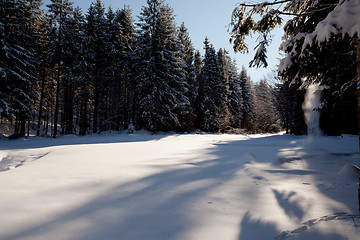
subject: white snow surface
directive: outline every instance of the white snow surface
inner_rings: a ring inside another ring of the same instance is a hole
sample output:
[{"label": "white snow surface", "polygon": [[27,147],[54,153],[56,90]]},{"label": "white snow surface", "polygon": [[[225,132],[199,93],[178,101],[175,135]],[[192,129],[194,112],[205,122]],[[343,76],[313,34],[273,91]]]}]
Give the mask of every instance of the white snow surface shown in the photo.
[{"label": "white snow surface", "polygon": [[357,209],[357,187],[358,169],[352,165],[359,164],[358,136],[324,137],[313,137],[309,139],[303,136],[281,135],[219,135],[215,134],[153,135],[143,134],[80,137],[68,136],[57,139],[34,138],[14,140],[0,140],[1,171],[0,178],[0,240],[36,239],[69,240],[101,240],[187,239],[191,240],[206,239],[242,240],[257,239],[360,239],[360,219]]}]

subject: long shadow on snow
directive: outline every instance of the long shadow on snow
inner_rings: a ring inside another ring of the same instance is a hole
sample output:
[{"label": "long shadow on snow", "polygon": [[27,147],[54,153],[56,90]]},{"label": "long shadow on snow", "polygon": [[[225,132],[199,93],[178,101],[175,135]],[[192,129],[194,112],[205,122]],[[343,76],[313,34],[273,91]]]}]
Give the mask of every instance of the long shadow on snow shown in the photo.
[{"label": "long shadow on snow", "polygon": [[[341,173],[342,168],[348,165],[359,165],[358,138],[357,136],[349,137],[345,138],[341,137],[317,137],[309,138],[305,135],[302,141],[300,141],[298,146],[302,147],[302,149],[296,149],[295,152],[301,151],[306,153],[301,160],[307,163],[309,171],[302,171],[305,174],[312,174],[314,179],[315,187],[325,196],[345,205],[351,212],[357,212],[358,204],[357,200],[358,186],[358,177],[351,176],[346,173]],[[335,211],[328,214],[336,213],[337,209],[333,209]],[[301,176],[301,172],[298,175]]]},{"label": "long shadow on snow", "polygon": [[[25,238],[35,238],[45,232],[65,232],[81,223],[86,226],[69,237],[73,240],[110,239],[176,239],[196,225],[194,211],[198,200],[223,182],[231,180],[236,172],[241,169],[246,162],[238,158],[242,155],[241,148],[233,150],[233,144],[240,145],[248,141],[241,141],[216,145],[207,152],[217,158],[198,163],[194,166],[191,158],[185,168],[168,170],[139,180],[128,184],[120,185],[91,200],[79,207],[38,225],[2,239],[5,240],[13,240]],[[254,139],[254,147],[258,141],[265,144],[264,140]],[[196,187],[187,187],[194,183]],[[64,201],[71,201],[71,199],[64,199]],[[81,189],[89,186],[80,186]]]},{"label": "long shadow on snow", "polygon": [[[77,224],[86,223],[71,235],[71,240],[112,239],[174,239],[179,238],[196,226],[195,212],[196,202],[220,184],[233,179],[236,172],[240,170],[249,159],[240,158],[246,153],[251,155],[251,161],[262,162],[268,159],[276,160],[278,152],[283,148],[296,147],[292,142],[294,138],[290,136],[273,136],[263,138],[217,144],[208,153],[217,157],[215,159],[202,161],[191,167],[191,162],[186,168],[165,170],[161,172],[127,184],[120,185],[107,191],[79,207],[38,225],[2,239],[5,240],[15,240],[30,237],[41,236],[41,229],[47,232],[66,231]],[[257,233],[263,228],[275,236],[281,233],[276,228],[260,221],[251,219],[249,212],[241,221],[241,230],[239,239],[247,239]],[[303,215],[296,208],[290,215]],[[196,182],[200,183],[196,188],[187,186]],[[79,186],[84,189],[89,186]],[[71,201],[71,199],[64,199],[64,201]],[[267,236],[268,239],[274,236]],[[289,141],[284,141],[287,137]],[[282,199],[281,195],[277,196]]]},{"label": "long shadow on snow", "polygon": [[166,137],[172,136],[173,135],[161,134],[153,134],[155,135],[147,134],[119,134],[115,135],[92,135],[84,136],[72,135],[62,136],[55,139],[51,138],[37,137],[32,137],[22,138],[14,140],[0,140],[0,150],[30,149],[37,148],[41,148],[59,146],[77,145],[92,144],[105,144],[112,143],[135,142],[144,142],[156,140],[159,140]]}]

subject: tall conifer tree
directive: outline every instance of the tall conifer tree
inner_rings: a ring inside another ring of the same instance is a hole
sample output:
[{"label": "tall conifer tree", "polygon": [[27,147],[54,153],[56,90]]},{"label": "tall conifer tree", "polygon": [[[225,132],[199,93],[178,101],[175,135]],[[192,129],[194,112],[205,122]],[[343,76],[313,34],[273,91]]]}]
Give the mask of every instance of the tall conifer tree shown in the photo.
[{"label": "tall conifer tree", "polygon": [[91,87],[93,94],[93,115],[92,128],[94,133],[97,133],[99,130],[99,126],[103,125],[104,116],[101,111],[105,109],[105,103],[103,98],[104,92],[105,72],[107,65],[107,57],[106,52],[107,46],[106,39],[106,28],[105,9],[101,0],[96,0],[98,1],[93,2],[90,7],[86,16],[87,21],[85,27],[86,32],[87,36],[89,57],[89,64],[91,64]]},{"label": "tall conifer tree", "polygon": [[67,0],[51,0],[51,4],[47,5],[49,9],[50,27],[50,32],[49,36],[50,42],[50,54],[51,60],[54,66],[56,66],[56,85],[55,102],[54,121],[54,126],[53,135],[54,139],[58,133],[58,125],[60,106],[61,82],[63,78],[64,47],[66,33],[64,30],[64,26],[66,23],[66,21],[70,16],[72,9],[72,4]]},{"label": "tall conifer tree", "polygon": [[253,97],[251,87],[252,89],[250,77],[247,75],[247,71],[244,66],[240,74],[240,79],[241,97],[243,101],[242,108],[242,115],[241,128],[247,128],[249,125],[249,116],[252,110],[253,106]]},{"label": "tall conifer tree", "polygon": [[216,53],[214,48],[206,37],[204,44],[205,55],[203,60],[203,64],[199,78],[199,87],[197,101],[197,114],[199,126],[198,126],[201,130],[213,132],[219,130],[219,123],[217,117],[219,113],[219,109],[222,97],[221,88],[222,84],[220,74],[220,67]]},{"label": "tall conifer tree", "polygon": [[185,94],[187,90],[185,86],[183,66],[184,63],[180,55],[180,48],[174,19],[173,10],[162,0],[148,0],[140,16],[139,30],[139,47],[136,54],[138,64],[136,68],[138,72],[136,79],[137,113],[137,123],[138,127],[143,127],[151,131],[167,130],[175,130],[182,126],[178,116],[186,114],[185,110],[189,102]]}]

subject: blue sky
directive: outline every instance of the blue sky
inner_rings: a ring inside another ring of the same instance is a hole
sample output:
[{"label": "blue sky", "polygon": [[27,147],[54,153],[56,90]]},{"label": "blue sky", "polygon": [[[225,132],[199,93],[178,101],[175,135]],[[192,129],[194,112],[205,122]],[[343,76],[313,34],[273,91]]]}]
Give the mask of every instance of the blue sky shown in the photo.
[{"label": "blue sky", "polygon": [[[248,69],[248,73],[251,77],[253,81],[260,81],[264,76],[268,76],[274,70],[276,70],[279,58],[278,49],[281,39],[282,33],[282,29],[278,29],[273,32],[274,39],[268,50],[268,58],[269,68],[248,68],[248,64],[251,60],[254,54],[253,48],[256,46],[255,39],[248,39],[250,54],[233,53],[232,47],[229,43],[229,35],[227,26],[230,21],[232,11],[237,4],[242,0],[165,0],[174,10],[176,17],[176,21],[179,25],[184,22],[189,31],[194,47],[203,53],[203,44],[205,37],[208,37],[210,42],[214,45],[216,49],[223,48],[229,51],[232,58],[235,58],[239,69],[244,65]],[[137,17],[140,14],[142,6],[146,5],[146,0],[102,0],[106,8],[110,6],[114,9],[121,8],[125,5],[129,5],[133,12],[133,17],[135,21],[139,21]],[[80,6],[85,14],[92,1],[93,0],[78,0],[73,2],[75,6]],[[44,3],[47,4],[51,0],[45,0]]]}]

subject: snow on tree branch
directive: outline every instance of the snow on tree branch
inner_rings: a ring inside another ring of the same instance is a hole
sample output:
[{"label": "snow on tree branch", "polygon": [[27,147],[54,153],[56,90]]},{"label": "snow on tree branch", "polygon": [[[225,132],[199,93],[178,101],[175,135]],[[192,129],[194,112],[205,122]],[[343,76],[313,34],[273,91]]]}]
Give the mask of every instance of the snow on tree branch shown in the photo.
[{"label": "snow on tree branch", "polygon": [[357,34],[359,38],[360,28],[360,0],[340,0],[338,4],[333,11],[328,14],[328,15],[323,21],[319,22],[314,32],[311,33],[306,36],[303,46],[303,51],[308,45],[313,46],[311,45],[316,41],[319,46],[322,42],[329,41],[332,35],[335,34],[335,35],[340,34],[344,37],[346,35],[353,37]]}]

